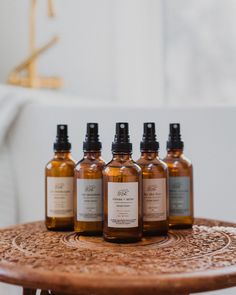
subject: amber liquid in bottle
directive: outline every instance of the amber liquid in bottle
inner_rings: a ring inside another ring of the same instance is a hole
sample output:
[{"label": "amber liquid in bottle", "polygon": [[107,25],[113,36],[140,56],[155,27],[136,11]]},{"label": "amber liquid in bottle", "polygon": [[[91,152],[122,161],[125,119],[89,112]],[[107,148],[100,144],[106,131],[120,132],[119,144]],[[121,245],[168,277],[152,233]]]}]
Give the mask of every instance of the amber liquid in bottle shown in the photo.
[{"label": "amber liquid in bottle", "polygon": [[194,220],[193,205],[193,168],[191,162],[184,156],[183,151],[183,142],[181,141],[180,128],[180,124],[174,123],[176,124],[170,124],[170,132],[169,139],[167,143],[167,155],[164,161],[168,165],[169,175],[169,204],[170,208],[169,215],[169,224],[171,228],[182,229],[187,228],[191,228],[193,224]]},{"label": "amber liquid in bottle", "polygon": [[57,137],[56,141],[54,145],[55,154],[52,160],[46,165],[45,172],[45,222],[47,229],[52,230],[56,230],[60,231],[67,230],[73,230],[73,226],[74,220],[73,216],[74,212],[73,203],[73,187],[74,173],[75,163],[71,156],[70,150],[72,145],[68,142],[67,129],[67,125],[57,125]]},{"label": "amber liquid in bottle", "polygon": [[169,226],[168,215],[168,170],[167,166],[164,162],[159,159],[158,152],[159,148],[159,144],[156,140],[155,127],[155,123],[144,123],[144,131],[143,138],[140,145],[141,151],[141,156],[137,163],[142,169],[143,183],[143,231],[144,235],[166,235],[168,231]]},{"label": "amber liquid in bottle", "polygon": [[132,159],[131,155],[132,149],[132,145],[129,140],[128,123],[116,123],[116,132],[115,139],[112,145],[113,158],[106,166],[103,171],[104,206],[104,222],[103,235],[105,240],[110,242],[125,243],[136,242],[142,239],[142,190],[141,192],[142,178],[141,169]]},{"label": "amber liquid in bottle", "polygon": [[103,225],[103,206],[102,183],[102,171],[105,165],[104,161],[101,157],[101,142],[99,142],[98,127],[98,123],[87,123],[87,132],[84,144],[83,143],[84,155],[82,160],[77,163],[75,170],[75,195],[74,199],[75,209],[75,213],[74,230],[79,233],[85,235],[102,235]]}]

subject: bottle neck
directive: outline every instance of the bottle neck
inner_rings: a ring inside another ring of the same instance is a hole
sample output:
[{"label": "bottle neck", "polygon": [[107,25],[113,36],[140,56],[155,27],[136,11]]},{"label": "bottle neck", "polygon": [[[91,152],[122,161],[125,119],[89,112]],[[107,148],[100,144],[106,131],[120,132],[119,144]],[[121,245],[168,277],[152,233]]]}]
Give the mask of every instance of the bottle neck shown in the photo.
[{"label": "bottle neck", "polygon": [[96,159],[100,158],[101,156],[101,151],[84,151],[84,158],[93,160]]},{"label": "bottle neck", "polygon": [[54,158],[57,159],[70,159],[71,157],[71,151],[55,151]]},{"label": "bottle neck", "polygon": [[132,159],[132,153],[130,152],[113,152],[113,160],[118,161],[123,161],[121,162],[127,161]]},{"label": "bottle neck", "polygon": [[152,160],[158,157],[158,151],[141,151],[141,158],[145,159],[146,160]]},{"label": "bottle neck", "polygon": [[168,149],[167,151],[167,155],[170,157],[178,158],[179,157],[182,155],[183,155],[183,149]]}]

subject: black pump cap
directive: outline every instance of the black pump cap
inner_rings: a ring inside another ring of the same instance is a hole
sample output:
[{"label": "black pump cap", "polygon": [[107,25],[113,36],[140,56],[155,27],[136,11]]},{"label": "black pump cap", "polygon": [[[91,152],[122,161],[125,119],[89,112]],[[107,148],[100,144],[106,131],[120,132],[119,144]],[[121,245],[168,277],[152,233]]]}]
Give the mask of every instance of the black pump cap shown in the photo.
[{"label": "black pump cap", "polygon": [[57,151],[70,151],[71,149],[71,144],[68,140],[68,126],[64,124],[60,124],[58,125],[57,126],[57,133],[56,140],[54,144],[54,150]]},{"label": "black pump cap", "polygon": [[140,147],[141,151],[158,151],[159,149],[159,143],[156,139],[155,127],[155,123],[151,122],[147,122],[149,123],[144,123],[143,133],[143,137],[141,142],[140,143]]},{"label": "black pump cap", "polygon": [[112,152],[132,152],[132,143],[130,143],[129,131],[129,127],[128,123],[120,122],[118,123],[116,123],[116,132],[113,143],[112,144]]},{"label": "black pump cap", "polygon": [[98,123],[87,123],[87,131],[86,135],[85,140],[83,143],[83,149],[85,152],[88,151],[100,151],[102,147],[102,145],[100,141],[99,140],[98,127]]},{"label": "black pump cap", "polygon": [[183,149],[184,145],[183,141],[181,140],[180,125],[179,123],[171,123],[170,126],[170,131],[167,143],[167,149]]}]

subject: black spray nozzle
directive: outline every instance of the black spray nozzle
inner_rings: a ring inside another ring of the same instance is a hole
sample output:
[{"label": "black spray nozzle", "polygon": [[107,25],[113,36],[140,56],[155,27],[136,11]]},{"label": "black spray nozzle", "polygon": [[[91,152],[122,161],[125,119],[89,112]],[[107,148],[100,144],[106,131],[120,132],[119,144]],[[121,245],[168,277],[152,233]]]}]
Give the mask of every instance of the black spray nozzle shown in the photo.
[{"label": "black spray nozzle", "polygon": [[118,123],[116,123],[116,132],[113,143],[112,144],[112,151],[115,152],[131,152],[132,150],[132,145],[130,142],[129,130],[129,126],[128,123],[120,122]]},{"label": "black spray nozzle", "polygon": [[100,151],[102,147],[102,145],[100,141],[99,140],[98,127],[98,123],[87,123],[87,132],[85,137],[85,141],[83,143],[83,150],[86,151]]},{"label": "black spray nozzle", "polygon": [[181,140],[180,125],[179,123],[171,123],[170,126],[169,136],[168,138],[167,145],[167,149],[183,149],[184,145],[183,141]]},{"label": "black spray nozzle", "polygon": [[158,151],[159,149],[159,142],[157,142],[156,137],[155,127],[155,123],[151,122],[147,122],[149,123],[144,123],[144,128],[142,142],[141,140],[140,147],[141,151]]},{"label": "black spray nozzle", "polygon": [[57,133],[56,140],[54,144],[54,150],[57,151],[69,151],[71,148],[71,144],[68,139],[68,126],[64,124],[58,124],[57,127]]}]

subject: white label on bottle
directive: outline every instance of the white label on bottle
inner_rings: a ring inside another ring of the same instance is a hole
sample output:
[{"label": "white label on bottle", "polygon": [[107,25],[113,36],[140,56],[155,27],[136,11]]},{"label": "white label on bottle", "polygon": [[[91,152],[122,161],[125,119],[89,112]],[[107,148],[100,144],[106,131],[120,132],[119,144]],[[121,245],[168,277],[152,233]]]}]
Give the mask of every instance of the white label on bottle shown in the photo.
[{"label": "white label on bottle", "polygon": [[102,203],[102,179],[77,179],[77,220],[80,221],[102,221],[103,212]]},{"label": "white label on bottle", "polygon": [[170,211],[170,215],[173,216],[190,216],[190,177],[170,177],[169,180],[169,193]]},{"label": "white label on bottle", "polygon": [[129,228],[138,227],[138,203],[139,199],[138,182],[128,182],[124,183],[116,182],[108,182],[108,227],[119,228]]},{"label": "white label on bottle", "polygon": [[50,217],[73,217],[73,177],[47,177],[47,216]]},{"label": "white label on bottle", "polygon": [[143,179],[143,196],[144,194],[143,203],[143,220],[146,221],[159,221],[166,220],[167,216],[167,212],[166,187],[166,181],[165,177],[160,179]]}]

